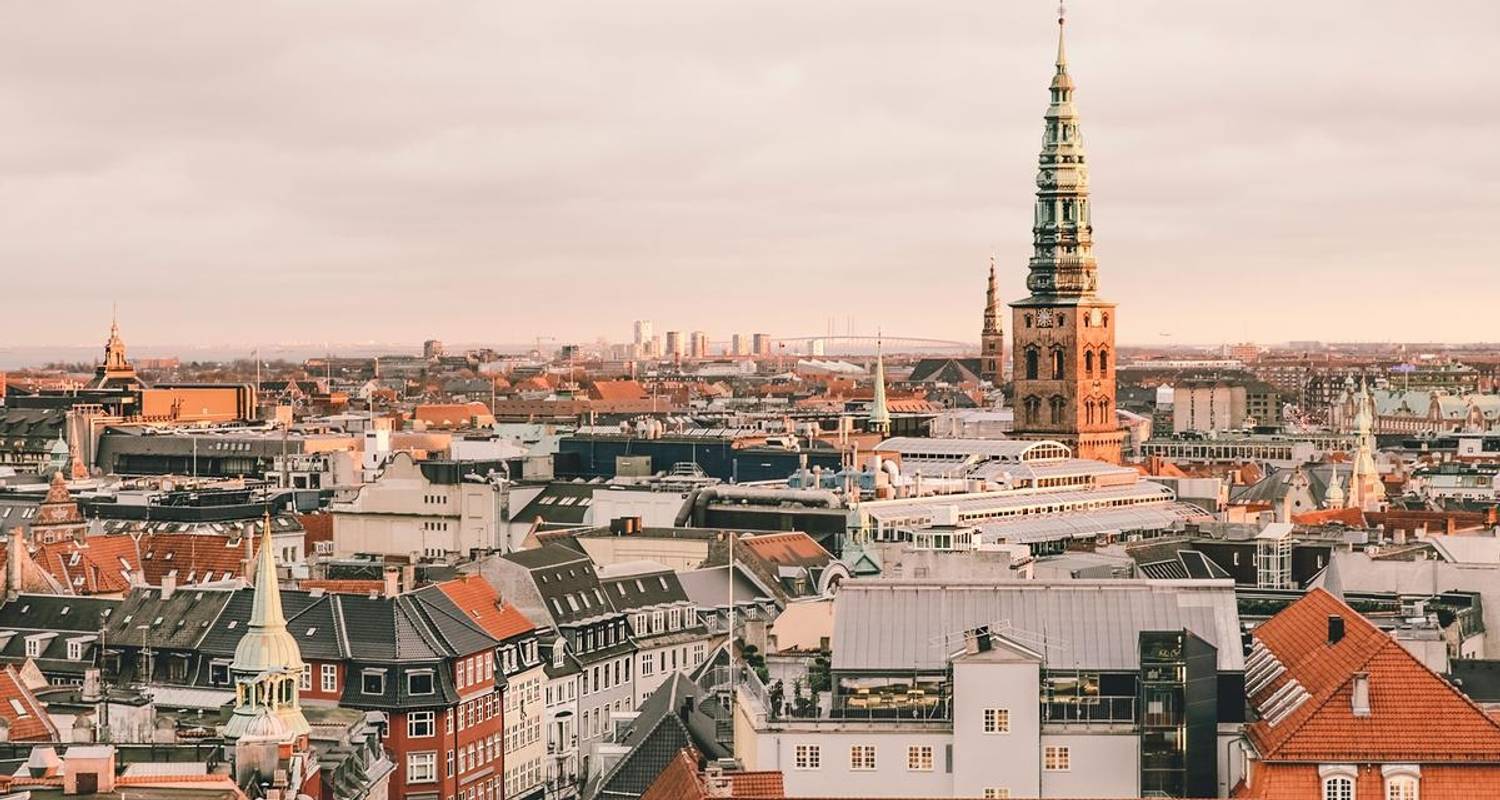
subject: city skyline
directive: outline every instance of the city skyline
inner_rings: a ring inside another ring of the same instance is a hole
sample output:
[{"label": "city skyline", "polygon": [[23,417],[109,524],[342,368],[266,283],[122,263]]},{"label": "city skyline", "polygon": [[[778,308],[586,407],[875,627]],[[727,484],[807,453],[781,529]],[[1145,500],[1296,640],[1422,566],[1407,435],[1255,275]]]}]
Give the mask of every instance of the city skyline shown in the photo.
[{"label": "city skyline", "polygon": [[[1023,297],[1035,149],[1045,98],[1051,4],[965,5],[938,19],[889,3],[857,12],[832,4],[798,5],[797,26],[723,5],[664,5],[647,15],[599,8],[583,25],[566,8],[435,14],[407,21],[395,6],[334,9],[282,31],[274,6],[265,16],[171,17],[183,34],[174,42],[130,40],[77,6],[51,5],[0,34],[0,91],[15,97],[0,146],[1,259],[15,292],[44,297],[66,279],[69,311],[101,320],[118,301],[126,338],[136,347],[370,340],[528,341],[541,332],[567,341],[622,340],[632,319],[655,319],[659,329],[819,334],[830,311],[897,334],[975,341],[989,257],[996,257],[1002,300]],[[1132,311],[1120,320],[1121,345],[1391,339],[1394,319],[1423,318],[1427,340],[1486,340],[1485,309],[1500,293],[1485,282],[1495,201],[1482,192],[1500,176],[1500,160],[1480,148],[1443,160],[1431,153],[1491,138],[1498,120],[1473,98],[1494,94],[1478,35],[1500,11],[1465,2],[1434,16],[1396,3],[1330,3],[1281,17],[1253,8],[1077,3],[1071,13],[1081,116],[1091,152],[1103,293]],[[35,302],[7,310],[0,343],[13,348],[97,342],[94,326],[55,326],[56,308]],[[1396,290],[1415,272],[1451,290],[1404,297]]]}]

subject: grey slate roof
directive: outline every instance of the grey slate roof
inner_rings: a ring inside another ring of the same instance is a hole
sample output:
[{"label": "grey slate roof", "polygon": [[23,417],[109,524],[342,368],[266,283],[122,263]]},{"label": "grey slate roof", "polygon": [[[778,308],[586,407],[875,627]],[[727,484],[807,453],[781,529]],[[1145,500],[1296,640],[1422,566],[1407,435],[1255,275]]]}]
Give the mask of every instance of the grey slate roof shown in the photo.
[{"label": "grey slate roof", "polygon": [[1138,671],[1138,641],[1140,631],[1187,629],[1217,647],[1220,671],[1238,672],[1244,669],[1238,612],[1232,581],[1197,581],[1183,582],[1120,580],[1027,581],[980,583],[851,580],[843,583],[835,601],[833,668],[840,671],[941,671],[951,654],[961,649],[963,632],[981,625],[1045,654],[1045,668],[1114,671]]},{"label": "grey slate roof", "polygon": [[630,750],[585,796],[593,798],[640,798],[684,746],[691,743],[709,760],[727,757],[733,754],[717,741],[715,719],[703,711],[703,692],[683,672],[676,672],[644,701],[621,744]]}]

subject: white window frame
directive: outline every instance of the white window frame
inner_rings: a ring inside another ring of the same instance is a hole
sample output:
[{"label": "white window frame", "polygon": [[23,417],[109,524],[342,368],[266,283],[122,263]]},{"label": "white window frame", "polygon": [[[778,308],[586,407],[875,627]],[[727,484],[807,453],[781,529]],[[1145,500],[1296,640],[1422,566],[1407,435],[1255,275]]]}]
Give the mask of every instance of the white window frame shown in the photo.
[{"label": "white window frame", "polygon": [[337,690],[337,669],[335,664],[322,664],[320,670],[320,689],[324,692],[332,692]]},{"label": "white window frame", "polygon": [[987,800],[1009,800],[1011,794],[1009,788],[997,787],[986,787],[983,791],[983,797]]},{"label": "white window frame", "polygon": [[799,744],[794,746],[794,757],[793,761],[794,769],[802,771],[809,771],[821,769],[821,746],[814,744]]},{"label": "white window frame", "polygon": [[849,755],[850,762],[849,766],[850,770],[858,772],[867,771],[873,771],[877,769],[876,752],[876,745],[855,744],[850,746]]},{"label": "white window frame", "polygon": [[1071,772],[1071,751],[1069,746],[1061,745],[1049,745],[1044,748],[1043,761],[1043,770],[1049,772]]},{"label": "white window frame", "polygon": [[907,749],[907,772],[931,772],[934,768],[934,758],[933,745],[909,745]]},{"label": "white window frame", "polygon": [[[407,738],[429,738],[436,735],[436,719],[434,711],[413,711],[407,713]],[[426,733],[419,732],[419,726],[426,728]]]},{"label": "white window frame", "polygon": [[983,709],[983,733],[992,735],[1005,734],[1010,734],[1010,724],[1009,709],[1005,708],[992,707]]},{"label": "white window frame", "polygon": [[434,783],[438,780],[437,763],[437,753],[433,751],[426,751],[422,752],[409,753],[407,758],[406,781],[409,784]]}]

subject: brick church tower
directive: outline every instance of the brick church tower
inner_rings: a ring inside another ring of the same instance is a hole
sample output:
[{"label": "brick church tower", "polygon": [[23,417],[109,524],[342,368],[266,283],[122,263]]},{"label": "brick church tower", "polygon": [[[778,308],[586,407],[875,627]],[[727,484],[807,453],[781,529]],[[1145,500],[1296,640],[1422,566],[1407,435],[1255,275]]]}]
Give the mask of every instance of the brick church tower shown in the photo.
[{"label": "brick church tower", "polygon": [[1124,436],[1115,414],[1115,305],[1097,296],[1097,265],[1093,256],[1086,160],[1073,99],[1075,86],[1067,70],[1060,15],[1058,51],[1039,165],[1034,225],[1034,247],[1026,283],[1031,295],[1011,304],[1014,375],[1014,435],[1019,438],[1054,439],[1072,447],[1077,456],[1120,463]]}]

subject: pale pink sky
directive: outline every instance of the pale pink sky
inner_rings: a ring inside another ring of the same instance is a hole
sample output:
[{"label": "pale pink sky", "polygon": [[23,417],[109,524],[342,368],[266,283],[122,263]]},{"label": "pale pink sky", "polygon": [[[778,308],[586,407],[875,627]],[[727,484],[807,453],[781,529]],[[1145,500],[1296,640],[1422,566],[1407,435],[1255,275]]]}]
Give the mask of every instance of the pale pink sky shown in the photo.
[{"label": "pale pink sky", "polygon": [[[1056,34],[1051,0],[721,0],[386,2],[142,2],[123,7],[54,0],[0,3],[0,269],[8,301],[0,312],[0,346],[99,342],[115,299],[131,343],[401,340],[520,341],[542,332],[565,339],[628,338],[631,319],[652,318],[658,329],[821,334],[828,318],[854,316],[859,331],[976,339],[988,256],[998,256],[1006,300],[1022,295],[1035,167]],[[1500,7],[1490,1],[1326,0],[1310,3],[1079,0],[1070,7],[1069,51],[1090,159],[1102,292],[1119,303],[1122,342],[1323,339],[1495,339],[1500,204],[1500,72],[1494,66]]]}]

